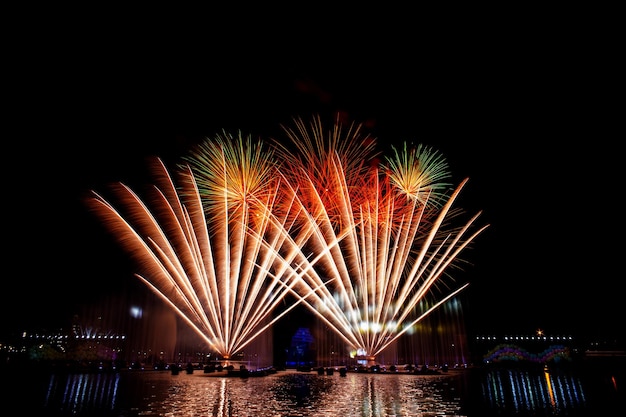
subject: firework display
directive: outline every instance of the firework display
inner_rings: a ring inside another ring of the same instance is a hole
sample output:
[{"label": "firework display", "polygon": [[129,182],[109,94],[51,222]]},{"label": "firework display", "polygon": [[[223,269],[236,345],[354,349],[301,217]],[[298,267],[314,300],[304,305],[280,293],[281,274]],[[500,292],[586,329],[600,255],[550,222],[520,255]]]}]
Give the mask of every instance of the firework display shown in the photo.
[{"label": "firework display", "polygon": [[488,226],[475,226],[479,213],[457,223],[463,212],[452,207],[467,180],[453,188],[445,159],[437,151],[424,146],[395,148],[383,159],[376,151],[376,139],[362,133],[360,124],[342,125],[337,119],[327,131],[319,116],[308,122],[295,118],[293,126],[282,126],[288,139],[254,140],[241,134],[233,135],[226,132],[198,143],[171,172],[159,158],[154,167],[155,182],[149,193],[141,196],[124,184],[115,184],[112,201],[95,191],[88,204],[137,263],[137,277],[157,294],[223,358],[230,358],[299,304],[304,305],[358,355],[373,358],[439,306],[462,291],[468,284],[457,284],[450,271],[460,267],[460,254]]}]

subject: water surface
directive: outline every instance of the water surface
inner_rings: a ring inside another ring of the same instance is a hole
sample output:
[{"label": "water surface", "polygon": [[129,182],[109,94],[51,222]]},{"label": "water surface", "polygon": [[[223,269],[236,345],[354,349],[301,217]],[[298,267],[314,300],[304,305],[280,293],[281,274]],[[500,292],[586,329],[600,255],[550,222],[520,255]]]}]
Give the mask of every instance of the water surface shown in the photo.
[{"label": "water surface", "polygon": [[576,416],[619,415],[616,410],[623,407],[624,398],[619,386],[623,374],[600,373],[554,372],[546,373],[535,370],[515,369],[453,370],[439,375],[383,374],[349,372],[343,377],[337,372],[331,375],[312,372],[280,371],[267,376],[242,378],[217,372],[208,374],[198,370],[191,374],[183,373],[175,375],[168,371],[126,371],[102,373],[52,374],[27,373],[3,375],[5,403],[15,405],[26,414],[42,416],[218,416],[329,416],[338,417],[413,416],[417,417],[446,416],[488,417],[493,416]]}]

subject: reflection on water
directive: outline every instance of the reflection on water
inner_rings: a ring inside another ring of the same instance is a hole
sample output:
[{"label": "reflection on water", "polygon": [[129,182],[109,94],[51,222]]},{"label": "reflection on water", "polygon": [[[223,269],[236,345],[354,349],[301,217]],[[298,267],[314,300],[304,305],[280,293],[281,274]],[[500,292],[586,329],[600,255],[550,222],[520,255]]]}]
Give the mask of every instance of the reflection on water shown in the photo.
[{"label": "reflection on water", "polygon": [[33,375],[13,381],[11,401],[16,402],[20,395],[28,394],[22,410],[40,415],[67,416],[262,416],[368,416],[520,416],[596,416],[599,410],[608,416],[623,401],[617,388],[623,375],[578,375],[572,372],[544,372],[537,370],[500,369],[451,371],[437,375],[349,373],[345,376],[289,371],[258,377],[243,378],[219,373],[206,374],[201,372],[174,375],[166,371],[123,371],[116,373]]},{"label": "reflection on water", "polygon": [[262,377],[244,378],[201,373],[173,375],[165,371],[127,371],[118,373],[51,375],[45,386],[42,409],[47,415],[64,416],[140,416],[153,415],[182,416],[334,416],[431,416],[435,415],[461,416],[461,397],[457,390],[456,378],[446,375],[372,374],[349,373],[345,376],[289,371]]},{"label": "reflection on water", "polygon": [[580,378],[569,374],[552,373],[546,372],[541,373],[536,371],[510,370],[495,370],[486,374],[481,386],[484,400],[492,410],[507,409],[512,410],[517,414],[525,412],[552,411],[556,416],[563,412],[580,409],[584,409],[586,402],[584,390]]},{"label": "reflection on water", "polygon": [[319,415],[326,416],[383,416],[460,415],[460,398],[451,384],[452,378],[444,376],[384,375],[348,373],[345,378],[328,376],[325,377],[311,374],[290,374],[276,379],[270,395],[274,404],[280,406],[274,410],[283,413],[278,415],[303,416]]},{"label": "reflection on water", "polygon": [[506,416],[513,415],[517,417],[536,416],[544,416],[595,417],[601,415],[612,416],[623,415],[625,401],[623,387],[621,392],[617,380],[623,385],[624,377],[624,364],[620,361],[608,366],[596,364],[573,368],[557,368],[550,370],[516,368],[512,369],[496,368],[476,370],[468,385],[468,396],[475,398],[472,402],[470,415],[493,416]]},{"label": "reflection on water", "polygon": [[74,413],[79,413],[84,410],[100,409],[103,410],[115,410],[120,377],[119,373],[107,373],[103,374],[72,374],[59,376],[52,374],[47,388],[44,406],[49,407],[70,410]]}]

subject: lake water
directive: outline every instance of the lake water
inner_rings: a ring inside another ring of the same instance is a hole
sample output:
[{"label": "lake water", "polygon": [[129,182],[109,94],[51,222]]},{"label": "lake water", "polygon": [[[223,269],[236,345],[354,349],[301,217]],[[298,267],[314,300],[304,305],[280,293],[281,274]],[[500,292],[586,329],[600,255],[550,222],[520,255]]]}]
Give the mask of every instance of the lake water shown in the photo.
[{"label": "lake water", "polygon": [[20,410],[13,414],[45,416],[220,416],[331,416],[336,417],[373,416],[481,416],[623,416],[625,408],[623,369],[614,370],[604,367],[581,370],[559,370],[548,373],[539,370],[492,368],[453,370],[436,375],[420,375],[405,373],[365,373],[349,372],[345,375],[287,370],[260,377],[227,376],[226,372],[205,373],[201,370],[174,375],[169,371],[129,371],[73,374],[13,373],[2,375],[2,398],[7,410]]}]

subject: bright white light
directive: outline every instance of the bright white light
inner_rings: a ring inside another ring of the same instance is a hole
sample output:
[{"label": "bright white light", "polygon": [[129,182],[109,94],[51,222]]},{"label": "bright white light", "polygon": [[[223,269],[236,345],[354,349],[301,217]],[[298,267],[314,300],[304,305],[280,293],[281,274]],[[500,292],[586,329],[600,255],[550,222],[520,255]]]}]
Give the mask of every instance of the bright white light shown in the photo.
[{"label": "bright white light", "polygon": [[130,313],[133,318],[141,318],[143,313],[141,307],[136,306],[132,306],[130,309]]}]

